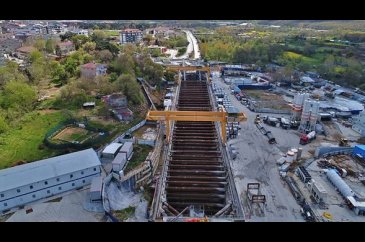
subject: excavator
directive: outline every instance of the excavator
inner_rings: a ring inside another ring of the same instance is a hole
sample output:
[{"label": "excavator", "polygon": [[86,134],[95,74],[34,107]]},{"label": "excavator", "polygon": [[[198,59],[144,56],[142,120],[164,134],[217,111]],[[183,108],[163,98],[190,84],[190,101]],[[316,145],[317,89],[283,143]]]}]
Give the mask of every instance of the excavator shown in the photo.
[{"label": "excavator", "polygon": [[349,147],[350,146],[348,142],[348,139],[344,138],[341,138],[339,142],[339,146],[344,147]]}]

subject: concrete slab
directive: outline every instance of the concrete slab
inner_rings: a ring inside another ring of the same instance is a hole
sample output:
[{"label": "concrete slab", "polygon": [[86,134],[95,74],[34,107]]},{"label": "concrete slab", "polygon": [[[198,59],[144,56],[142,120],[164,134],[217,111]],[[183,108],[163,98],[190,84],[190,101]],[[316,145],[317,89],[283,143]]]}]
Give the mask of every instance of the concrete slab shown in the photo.
[{"label": "concrete slab", "polygon": [[27,214],[26,209],[22,209],[15,212],[6,222],[98,222],[103,221],[104,213],[96,213],[87,211],[83,208],[83,204],[89,189],[88,187],[82,190],[76,190],[67,194],[62,196],[62,200],[58,202],[45,202],[37,203],[30,205],[26,206],[26,208],[32,208],[33,212]]}]

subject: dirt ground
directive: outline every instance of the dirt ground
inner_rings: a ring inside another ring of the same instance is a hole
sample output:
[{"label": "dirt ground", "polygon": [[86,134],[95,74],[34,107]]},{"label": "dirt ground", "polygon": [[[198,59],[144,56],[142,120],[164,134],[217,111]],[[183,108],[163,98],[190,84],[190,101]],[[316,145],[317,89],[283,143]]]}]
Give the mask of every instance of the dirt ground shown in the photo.
[{"label": "dirt ground", "polygon": [[55,136],[54,135],[53,139],[58,140],[73,141],[72,135],[77,134],[83,135],[87,134],[88,131],[86,129],[75,127],[67,127]]}]

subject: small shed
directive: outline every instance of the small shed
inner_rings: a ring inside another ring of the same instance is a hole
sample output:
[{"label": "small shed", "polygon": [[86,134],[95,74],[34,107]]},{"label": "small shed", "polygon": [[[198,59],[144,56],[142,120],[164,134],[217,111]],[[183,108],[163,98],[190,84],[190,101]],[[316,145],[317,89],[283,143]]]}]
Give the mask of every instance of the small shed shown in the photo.
[{"label": "small shed", "polygon": [[112,168],[114,172],[120,172],[125,166],[127,162],[127,157],[126,153],[118,153],[112,163]]},{"label": "small shed", "polygon": [[91,186],[90,189],[90,200],[93,201],[98,201],[102,199],[102,193],[103,179],[100,175],[99,177],[94,177],[92,180]]},{"label": "small shed", "polygon": [[131,142],[125,142],[121,149],[120,149],[119,153],[125,153],[127,157],[128,161],[131,158],[133,150],[133,143]]},{"label": "small shed", "polygon": [[122,146],[124,144],[118,143],[112,143],[109,145],[103,150],[102,155],[105,158],[111,158],[113,159],[117,154],[119,150]]}]

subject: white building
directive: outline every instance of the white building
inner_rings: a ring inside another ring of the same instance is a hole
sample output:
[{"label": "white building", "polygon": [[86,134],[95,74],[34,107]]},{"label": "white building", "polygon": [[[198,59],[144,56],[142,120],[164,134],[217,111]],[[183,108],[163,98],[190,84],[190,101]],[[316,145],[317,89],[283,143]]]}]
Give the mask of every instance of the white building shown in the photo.
[{"label": "white building", "polygon": [[354,116],[353,118],[353,122],[352,129],[359,133],[363,136],[365,136],[365,113],[363,110],[358,116]]},{"label": "white building", "polygon": [[127,157],[127,158],[129,161],[131,157],[133,152],[133,142],[125,142],[119,152],[120,153],[125,153]]},{"label": "white building", "polygon": [[141,30],[137,29],[125,29],[120,32],[120,42],[121,44],[130,43],[134,43],[139,42],[141,41],[143,37],[143,33]]},{"label": "white building", "polygon": [[113,159],[117,154],[119,150],[123,145],[124,144],[118,143],[112,143],[110,144],[104,149],[102,153],[102,157],[107,158],[111,158]]},{"label": "white building", "polygon": [[88,37],[89,35],[89,31],[84,29],[75,29],[71,31],[73,33],[79,35],[83,35]]},{"label": "white building", "polygon": [[317,202],[322,202],[326,203],[327,201],[328,194],[327,192],[321,183],[318,182],[313,179],[308,183],[308,185],[309,189],[312,195]]},{"label": "white building", "polygon": [[67,191],[82,187],[90,184],[93,177],[100,176],[100,161],[95,151],[91,148],[85,150],[55,157],[38,161],[1,170],[0,171],[0,211],[7,211],[15,207],[20,206]]}]

